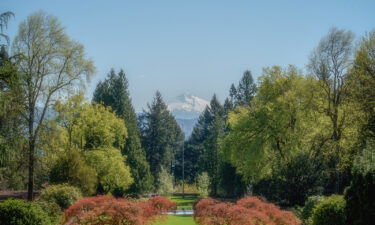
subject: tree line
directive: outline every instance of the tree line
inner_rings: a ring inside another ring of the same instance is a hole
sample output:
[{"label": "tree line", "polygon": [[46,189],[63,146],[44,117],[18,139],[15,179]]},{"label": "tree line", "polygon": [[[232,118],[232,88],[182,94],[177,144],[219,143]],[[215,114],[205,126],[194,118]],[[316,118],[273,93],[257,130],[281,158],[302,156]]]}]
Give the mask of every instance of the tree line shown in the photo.
[{"label": "tree line", "polygon": [[[189,139],[184,142],[184,135],[160,94],[156,92],[154,99],[140,115],[136,114],[132,104],[125,72],[111,70],[103,81],[98,83],[91,102],[85,100],[82,87],[95,70],[93,62],[86,57],[83,45],[70,39],[56,18],[43,12],[31,14],[21,25],[12,45],[4,32],[12,13],[1,14],[0,94],[0,183],[2,189],[22,189],[28,187],[29,200],[33,198],[33,188],[39,189],[46,183],[67,183],[79,187],[88,195],[96,193],[137,196],[153,191],[164,192],[173,181],[178,182],[184,181],[204,188],[209,195],[234,198],[253,194],[261,196],[284,207],[304,205],[309,196],[339,194],[344,193],[361,195],[358,187],[371,184],[375,166],[373,159],[375,131],[375,31],[367,33],[354,46],[354,35],[351,31],[335,28],[330,29],[311,52],[306,72],[292,65],[266,67],[255,83],[250,71],[245,71],[239,83],[230,85],[228,96],[222,105],[215,94],[200,116]],[[359,199],[348,197],[347,204],[354,204]],[[370,192],[362,195],[370,195],[371,189],[364,189]]]}]

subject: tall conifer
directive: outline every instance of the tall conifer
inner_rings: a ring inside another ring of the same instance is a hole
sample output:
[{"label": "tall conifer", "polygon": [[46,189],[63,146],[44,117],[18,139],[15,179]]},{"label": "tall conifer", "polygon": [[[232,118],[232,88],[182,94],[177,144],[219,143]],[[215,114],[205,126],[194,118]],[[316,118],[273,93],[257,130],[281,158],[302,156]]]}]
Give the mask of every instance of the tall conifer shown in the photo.
[{"label": "tall conifer", "polygon": [[126,140],[126,144],[122,151],[127,157],[127,163],[130,167],[132,176],[134,179],[134,183],[129,190],[129,194],[138,195],[146,193],[152,189],[152,178],[149,165],[146,159],[145,151],[142,147],[140,139],[140,132],[137,125],[137,116],[133,107],[128,88],[128,81],[123,70],[121,70],[117,75],[112,68],[106,79],[98,84],[94,93],[93,101],[112,107],[112,109],[118,116],[126,121],[126,125],[128,132],[128,137]]},{"label": "tall conifer", "polygon": [[162,98],[161,94],[157,91],[152,103],[148,105],[148,110],[143,113],[139,121],[142,137],[142,143],[146,151],[147,159],[150,165],[151,171],[155,179],[156,189],[159,185],[159,175],[163,167],[166,171],[173,174],[174,160],[176,152],[180,150],[183,144],[184,136],[182,131],[172,114],[168,110],[167,106]]}]

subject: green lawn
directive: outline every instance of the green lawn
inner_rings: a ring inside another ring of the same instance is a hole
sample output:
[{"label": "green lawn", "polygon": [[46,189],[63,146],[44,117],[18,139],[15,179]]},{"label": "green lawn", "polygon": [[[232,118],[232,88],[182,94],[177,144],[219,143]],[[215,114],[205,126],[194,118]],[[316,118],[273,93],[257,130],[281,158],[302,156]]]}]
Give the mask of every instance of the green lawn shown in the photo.
[{"label": "green lawn", "polygon": [[182,198],[182,196],[173,196],[169,198],[169,199],[174,202],[177,203],[177,209],[191,209],[193,208],[193,204],[197,201],[197,198],[193,196],[185,196],[185,198]]},{"label": "green lawn", "polygon": [[[156,225],[196,225],[196,224],[193,219],[193,215],[168,215],[167,219],[165,221],[154,224]],[[182,196],[173,196],[169,198],[173,202],[177,203],[177,209],[187,209],[189,210],[193,208],[193,204],[197,201],[197,198],[192,196],[185,196],[185,198],[182,198]]]},{"label": "green lawn", "polygon": [[196,223],[194,221],[192,216],[190,215],[168,215],[167,219],[165,221],[156,223],[155,225],[196,225]]}]

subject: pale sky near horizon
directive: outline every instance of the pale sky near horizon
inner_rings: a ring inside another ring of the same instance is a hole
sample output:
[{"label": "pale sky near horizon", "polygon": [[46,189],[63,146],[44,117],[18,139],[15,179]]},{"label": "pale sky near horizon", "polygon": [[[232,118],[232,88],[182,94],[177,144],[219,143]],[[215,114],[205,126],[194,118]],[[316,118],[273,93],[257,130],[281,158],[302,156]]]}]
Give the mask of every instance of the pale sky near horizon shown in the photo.
[{"label": "pale sky near horizon", "polygon": [[227,95],[231,83],[237,83],[246,69],[251,70],[255,78],[261,75],[263,67],[275,65],[286,66],[291,63],[303,70],[308,62],[309,54],[332,26],[353,31],[358,39],[366,32],[375,29],[375,0],[317,0],[313,1],[293,0],[265,0],[261,1],[241,0],[222,1],[200,0],[179,1],[177,0],[139,1],[101,0],[67,0],[63,1],[43,0],[0,0],[0,12],[11,11],[15,13],[15,19],[10,20],[7,32],[13,39],[20,22],[33,12],[42,10],[57,17],[70,37],[85,45],[87,56],[93,59],[97,70],[96,74],[87,88],[87,95],[90,99],[97,82],[104,79],[110,68],[124,69],[129,80],[132,99],[137,111],[145,107],[147,102],[151,101],[156,90],[160,90],[166,101],[171,101],[181,93],[188,92],[208,100],[215,92],[222,102]]}]

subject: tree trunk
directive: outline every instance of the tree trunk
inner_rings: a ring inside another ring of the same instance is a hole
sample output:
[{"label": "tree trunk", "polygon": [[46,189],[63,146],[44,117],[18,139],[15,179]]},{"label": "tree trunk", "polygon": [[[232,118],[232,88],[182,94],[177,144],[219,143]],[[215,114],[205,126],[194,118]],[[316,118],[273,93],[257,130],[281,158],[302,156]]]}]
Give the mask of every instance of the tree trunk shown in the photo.
[{"label": "tree trunk", "polygon": [[28,201],[33,201],[34,181],[34,164],[35,158],[34,154],[35,150],[35,142],[33,138],[30,138],[29,143],[29,157],[28,180],[28,195],[27,197]]},{"label": "tree trunk", "polygon": [[28,155],[29,153],[28,172],[28,194],[27,198],[29,202],[33,200],[34,182],[34,173],[35,145],[34,125],[34,116],[35,118],[34,104],[30,103],[29,104],[30,114],[28,119],[29,137],[29,150]]}]

